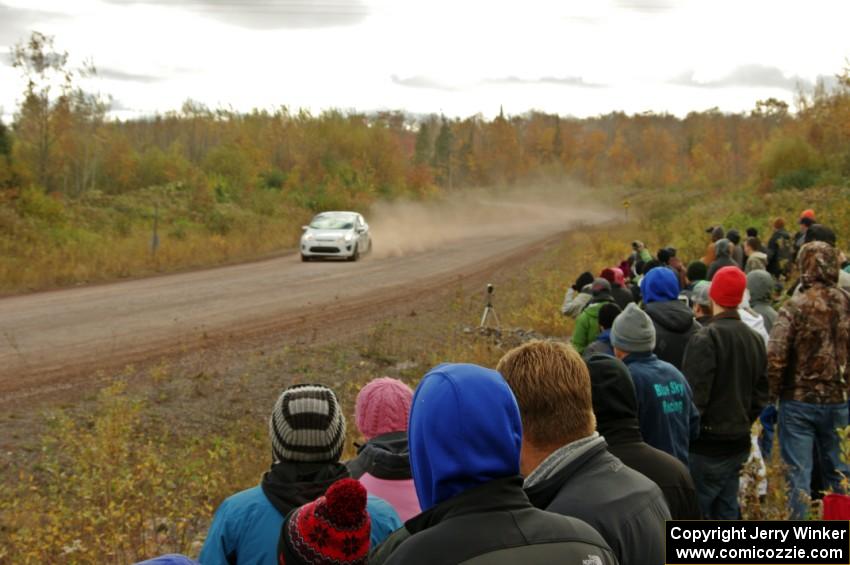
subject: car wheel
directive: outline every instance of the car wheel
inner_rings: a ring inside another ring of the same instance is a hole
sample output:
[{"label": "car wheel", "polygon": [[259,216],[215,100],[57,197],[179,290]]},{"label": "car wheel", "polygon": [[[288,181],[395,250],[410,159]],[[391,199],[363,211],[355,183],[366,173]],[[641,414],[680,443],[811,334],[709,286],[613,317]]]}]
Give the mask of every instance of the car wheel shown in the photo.
[{"label": "car wheel", "polygon": [[350,261],[358,261],[360,257],[360,253],[358,244],[357,246],[356,244],[354,250],[352,254],[348,259]]},{"label": "car wheel", "polygon": [[302,262],[309,262],[311,259],[311,257],[306,256],[302,254],[301,257]]}]

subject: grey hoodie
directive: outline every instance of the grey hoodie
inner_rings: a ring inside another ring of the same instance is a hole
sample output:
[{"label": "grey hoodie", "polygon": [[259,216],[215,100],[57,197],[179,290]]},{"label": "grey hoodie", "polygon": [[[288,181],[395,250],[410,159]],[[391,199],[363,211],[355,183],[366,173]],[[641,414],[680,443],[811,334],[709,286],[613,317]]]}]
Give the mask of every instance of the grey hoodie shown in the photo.
[{"label": "grey hoodie", "polygon": [[749,273],[756,270],[766,270],[767,266],[767,256],[764,252],[756,251],[747,257],[745,272]]},{"label": "grey hoodie", "polygon": [[733,245],[728,239],[720,239],[715,244],[716,258],[709,267],[708,273],[707,277],[709,281],[713,279],[714,274],[720,269],[727,266],[735,266],[740,268],[740,265],[730,256],[732,251]]},{"label": "grey hoodie", "polygon": [[772,294],[775,283],[773,278],[767,271],[761,270],[755,270],[748,273],[747,278],[747,285],[750,295],[750,304],[751,308],[763,317],[766,331],[770,333],[774,322],[777,316],[777,312],[772,306]]}]

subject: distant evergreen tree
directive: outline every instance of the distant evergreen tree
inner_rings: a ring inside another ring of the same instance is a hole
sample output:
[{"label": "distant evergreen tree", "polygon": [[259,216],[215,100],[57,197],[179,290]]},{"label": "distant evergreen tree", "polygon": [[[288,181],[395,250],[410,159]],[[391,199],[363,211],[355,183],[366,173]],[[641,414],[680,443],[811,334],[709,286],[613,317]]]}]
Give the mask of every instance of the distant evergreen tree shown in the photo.
[{"label": "distant evergreen tree", "polygon": [[7,126],[0,121],[0,156],[4,156],[8,159],[11,155],[11,151],[12,145]]},{"label": "distant evergreen tree", "polygon": [[453,136],[448,120],[442,115],[440,129],[435,142],[433,161],[433,165],[436,170],[438,179],[443,185],[451,185],[451,155]]},{"label": "distant evergreen tree", "polygon": [[468,134],[458,149],[457,160],[460,175],[459,184],[464,183],[468,184],[472,181],[475,172],[473,168],[474,160],[474,150],[476,126],[474,118],[470,125]]},{"label": "distant evergreen tree", "polygon": [[414,152],[414,162],[419,165],[424,164],[429,162],[431,154],[431,150],[430,129],[427,122],[422,122],[417,133]]},{"label": "distant evergreen tree", "polygon": [[552,145],[552,149],[553,157],[556,161],[560,161],[562,157],[563,151],[563,143],[560,126],[560,116],[555,116],[555,123],[553,140]]}]

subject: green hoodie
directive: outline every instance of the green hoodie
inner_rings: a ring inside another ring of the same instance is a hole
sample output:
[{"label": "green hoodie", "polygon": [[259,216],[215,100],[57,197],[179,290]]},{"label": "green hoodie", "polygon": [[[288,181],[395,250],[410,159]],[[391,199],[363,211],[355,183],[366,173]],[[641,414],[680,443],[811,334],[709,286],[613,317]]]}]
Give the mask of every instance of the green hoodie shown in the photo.
[{"label": "green hoodie", "polygon": [[599,312],[606,301],[589,304],[579,316],[576,322],[575,329],[571,341],[574,347],[579,353],[583,353],[584,349],[594,341],[600,332],[598,317],[599,317]]}]

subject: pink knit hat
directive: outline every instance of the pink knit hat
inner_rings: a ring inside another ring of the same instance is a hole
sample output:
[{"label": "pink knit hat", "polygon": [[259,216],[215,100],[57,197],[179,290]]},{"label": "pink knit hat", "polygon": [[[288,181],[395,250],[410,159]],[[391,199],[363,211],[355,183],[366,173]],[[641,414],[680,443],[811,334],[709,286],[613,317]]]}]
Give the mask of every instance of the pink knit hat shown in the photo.
[{"label": "pink knit hat", "polygon": [[355,418],[357,426],[364,437],[368,440],[380,435],[392,432],[407,431],[410,407],[412,402],[413,392],[406,384],[399,380],[387,377],[382,377],[373,380],[361,389],[357,397],[355,409]]}]

